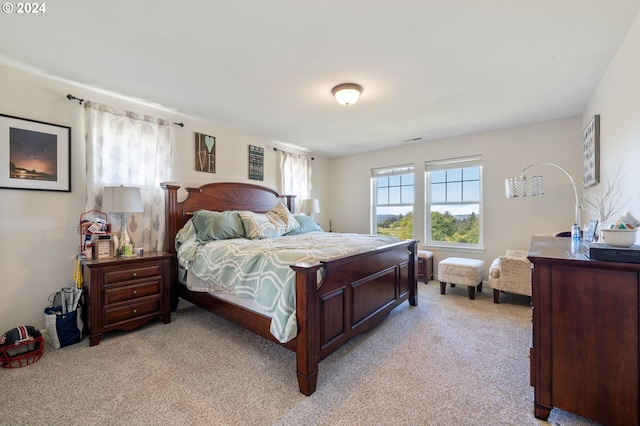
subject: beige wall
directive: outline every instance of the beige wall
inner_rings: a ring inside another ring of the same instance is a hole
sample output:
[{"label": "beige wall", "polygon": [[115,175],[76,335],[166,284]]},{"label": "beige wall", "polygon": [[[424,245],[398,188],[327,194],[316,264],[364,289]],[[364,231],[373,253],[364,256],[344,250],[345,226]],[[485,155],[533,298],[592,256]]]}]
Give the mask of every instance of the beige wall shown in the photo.
[{"label": "beige wall", "polygon": [[481,259],[488,263],[508,248],[518,248],[527,249],[531,235],[535,233],[548,233],[561,230],[569,230],[574,220],[575,198],[572,186],[566,175],[554,167],[541,165],[528,169],[527,174],[543,175],[545,179],[545,196],[517,199],[505,199],[504,178],[519,176],[522,169],[531,164],[541,162],[554,162],[567,169],[575,180],[581,177],[581,134],[582,124],[580,116],[565,119],[480,133],[456,138],[406,145],[393,149],[331,159],[332,179],[331,183],[333,206],[331,216],[334,232],[370,232],[369,211],[370,199],[369,176],[372,168],[413,163],[416,177],[415,238],[425,241],[424,222],[424,161],[447,159],[481,154],[483,163],[484,251],[476,252],[428,248],[435,252],[435,262],[450,256],[471,257]]},{"label": "beige wall", "polygon": [[[622,201],[630,200],[621,212],[631,211],[640,220],[640,55],[640,14],[635,21],[599,84],[582,118],[585,126],[594,115],[599,114],[601,126],[601,182],[606,183],[608,178],[613,180],[619,169],[625,178],[620,188],[622,192]],[[637,236],[636,244],[640,243],[640,236]]]}]

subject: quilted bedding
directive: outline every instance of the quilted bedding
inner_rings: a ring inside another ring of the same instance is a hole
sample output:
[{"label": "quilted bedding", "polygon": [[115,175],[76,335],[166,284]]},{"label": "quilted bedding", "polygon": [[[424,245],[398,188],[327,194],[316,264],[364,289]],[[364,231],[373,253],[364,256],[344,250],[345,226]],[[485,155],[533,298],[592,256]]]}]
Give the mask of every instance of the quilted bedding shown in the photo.
[{"label": "quilted bedding", "polygon": [[253,298],[272,317],[270,332],[281,342],[287,342],[297,335],[295,284],[295,273],[289,266],[300,261],[313,262],[333,259],[367,251],[400,241],[394,237],[346,233],[326,233],[318,232],[254,240],[242,238],[210,241],[205,243],[199,243],[193,231],[186,226],[176,239],[179,263],[188,271],[209,284],[205,287],[189,287],[195,291],[221,291],[231,293],[241,297]]}]

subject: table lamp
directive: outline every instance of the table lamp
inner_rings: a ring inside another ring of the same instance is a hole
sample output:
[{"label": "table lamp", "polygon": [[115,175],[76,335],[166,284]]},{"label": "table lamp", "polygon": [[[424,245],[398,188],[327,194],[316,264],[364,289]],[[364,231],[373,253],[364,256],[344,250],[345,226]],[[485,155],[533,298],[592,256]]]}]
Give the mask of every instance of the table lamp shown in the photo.
[{"label": "table lamp", "polygon": [[121,216],[121,224],[120,233],[117,250],[117,254],[122,255],[122,254],[129,255],[133,254],[133,245],[128,230],[127,217],[127,213],[144,212],[141,197],[141,193],[139,187],[111,186],[103,187],[103,192],[102,211],[109,213],[119,213]]},{"label": "table lamp", "polygon": [[315,213],[319,213],[320,211],[319,204],[319,200],[317,199],[302,199],[301,211],[311,217],[313,217],[314,212]]}]

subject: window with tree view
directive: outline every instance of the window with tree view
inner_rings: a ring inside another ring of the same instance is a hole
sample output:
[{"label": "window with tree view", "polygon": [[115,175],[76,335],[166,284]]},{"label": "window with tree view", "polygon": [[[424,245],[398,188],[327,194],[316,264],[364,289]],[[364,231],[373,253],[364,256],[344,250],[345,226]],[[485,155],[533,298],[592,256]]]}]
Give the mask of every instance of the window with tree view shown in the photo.
[{"label": "window with tree view", "polygon": [[372,233],[380,235],[394,236],[401,239],[413,239],[414,184],[414,175],[413,166],[399,166],[372,170],[372,197],[373,201],[372,216],[372,222],[373,226]]},{"label": "window with tree view", "polygon": [[428,162],[426,164],[426,188],[427,192],[426,221],[426,240],[433,244],[463,246],[481,246],[482,242],[482,170],[480,157],[467,158]]}]

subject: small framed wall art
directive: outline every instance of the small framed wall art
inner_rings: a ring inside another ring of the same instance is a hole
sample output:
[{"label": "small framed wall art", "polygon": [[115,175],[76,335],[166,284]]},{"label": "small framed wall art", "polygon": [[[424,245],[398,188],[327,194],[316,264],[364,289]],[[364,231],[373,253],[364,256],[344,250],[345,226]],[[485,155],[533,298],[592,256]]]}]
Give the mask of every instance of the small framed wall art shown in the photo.
[{"label": "small framed wall art", "polygon": [[256,146],[249,145],[249,179],[258,180],[262,181],[264,177],[264,148]]},{"label": "small framed wall art", "polygon": [[199,133],[195,133],[195,167],[196,171],[212,173],[216,173],[216,162],[215,153],[216,141],[215,137]]},{"label": "small framed wall art", "polygon": [[583,183],[585,188],[590,187],[598,183],[600,178],[599,176],[600,162],[599,156],[600,134],[600,115],[595,115],[589,122],[583,132]]},{"label": "small framed wall art", "polygon": [[71,192],[71,127],[64,126],[0,114],[0,188],[55,191]]}]

